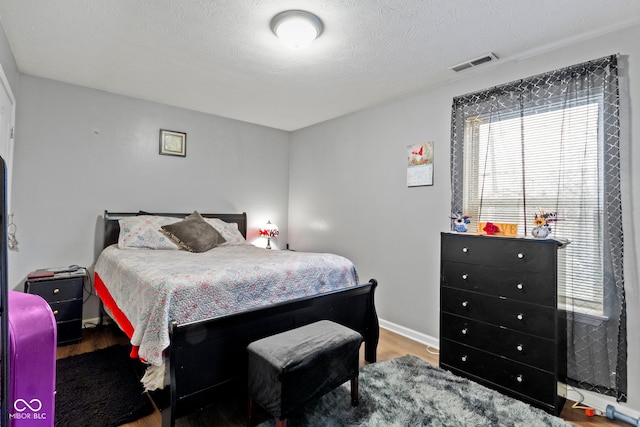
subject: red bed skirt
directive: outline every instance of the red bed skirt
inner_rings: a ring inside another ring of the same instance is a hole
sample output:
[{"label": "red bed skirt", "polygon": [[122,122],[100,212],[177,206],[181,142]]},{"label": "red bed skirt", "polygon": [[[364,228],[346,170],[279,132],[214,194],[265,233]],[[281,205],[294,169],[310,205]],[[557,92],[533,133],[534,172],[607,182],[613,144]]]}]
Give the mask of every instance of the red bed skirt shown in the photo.
[{"label": "red bed skirt", "polygon": [[[97,273],[95,273],[94,285],[97,294],[107,309],[108,309],[123,332],[131,339],[133,335],[134,329],[131,323],[124,313],[120,309]],[[130,356],[133,358],[139,358],[138,351],[140,346],[132,346]]]}]

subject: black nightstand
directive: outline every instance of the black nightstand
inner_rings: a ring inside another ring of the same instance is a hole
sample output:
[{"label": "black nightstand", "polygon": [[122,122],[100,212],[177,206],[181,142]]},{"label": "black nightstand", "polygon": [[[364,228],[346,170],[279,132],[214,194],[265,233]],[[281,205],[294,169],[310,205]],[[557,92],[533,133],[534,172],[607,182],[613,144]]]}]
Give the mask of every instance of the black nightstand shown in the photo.
[{"label": "black nightstand", "polygon": [[87,270],[81,266],[77,268],[38,270],[28,275],[23,292],[40,295],[50,305],[56,319],[57,327],[57,345],[63,345],[77,342],[81,340],[82,324],[83,292],[85,282],[88,278]]}]

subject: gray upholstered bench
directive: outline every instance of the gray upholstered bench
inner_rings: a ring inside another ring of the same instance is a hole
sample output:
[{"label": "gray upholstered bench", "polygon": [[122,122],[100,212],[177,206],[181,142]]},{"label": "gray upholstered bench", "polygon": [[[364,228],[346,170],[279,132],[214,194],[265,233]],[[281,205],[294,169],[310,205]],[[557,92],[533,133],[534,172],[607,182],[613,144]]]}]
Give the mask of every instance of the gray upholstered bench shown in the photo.
[{"label": "gray upholstered bench", "polygon": [[294,410],[298,409],[313,399],[321,396],[349,380],[351,381],[351,404],[355,407],[358,403],[359,348],[363,338],[360,334],[346,327],[330,321],[324,320],[253,342],[248,347],[248,388],[249,396],[248,421],[250,425],[253,409],[253,403],[257,402],[275,417],[277,426],[286,426],[286,417]]}]

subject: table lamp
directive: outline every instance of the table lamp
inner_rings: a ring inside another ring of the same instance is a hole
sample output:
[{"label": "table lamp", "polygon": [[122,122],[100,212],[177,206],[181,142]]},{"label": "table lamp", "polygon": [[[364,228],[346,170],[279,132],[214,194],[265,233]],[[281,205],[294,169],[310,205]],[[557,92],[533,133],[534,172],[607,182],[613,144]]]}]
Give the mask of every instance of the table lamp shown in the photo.
[{"label": "table lamp", "polygon": [[271,249],[270,241],[271,237],[275,237],[275,236],[279,235],[279,230],[277,226],[269,221],[267,221],[267,222],[264,226],[260,228],[259,233],[260,236],[264,236],[267,237],[267,242],[266,249]]}]

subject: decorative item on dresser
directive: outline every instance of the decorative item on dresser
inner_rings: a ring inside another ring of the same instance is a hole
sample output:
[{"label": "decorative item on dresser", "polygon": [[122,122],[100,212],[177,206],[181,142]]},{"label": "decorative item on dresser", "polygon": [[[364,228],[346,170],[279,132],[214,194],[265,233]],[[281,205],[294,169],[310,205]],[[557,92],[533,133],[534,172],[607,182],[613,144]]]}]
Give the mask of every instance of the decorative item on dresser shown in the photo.
[{"label": "decorative item on dresser", "polygon": [[24,287],[24,292],[39,295],[50,305],[56,319],[57,331],[57,341],[58,345],[70,344],[81,340],[82,325],[83,292],[85,281],[89,279],[86,268],[74,266],[37,270],[28,275]]},{"label": "decorative item on dresser", "polygon": [[557,251],[560,246],[556,240],[547,240],[448,233],[441,233],[441,278],[440,367],[556,414],[560,414],[566,398],[559,396],[559,384],[566,379],[566,320],[557,307]]}]

